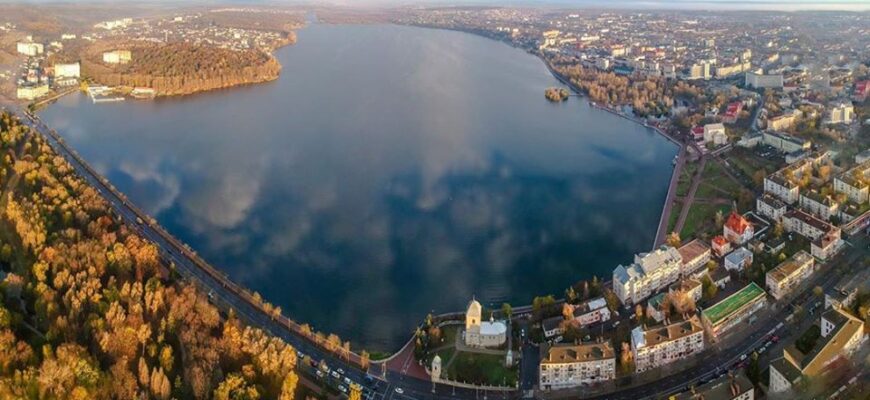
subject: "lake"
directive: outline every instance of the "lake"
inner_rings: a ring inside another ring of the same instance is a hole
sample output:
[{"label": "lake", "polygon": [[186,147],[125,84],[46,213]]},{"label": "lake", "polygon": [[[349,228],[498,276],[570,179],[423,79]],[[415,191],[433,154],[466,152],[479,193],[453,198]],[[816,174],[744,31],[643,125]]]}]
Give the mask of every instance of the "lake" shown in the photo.
[{"label": "lake", "polygon": [[464,33],[399,26],[335,26],[314,24],[298,32],[298,43],[275,53],[284,68],[278,81],[177,98],[94,104],[84,94],[69,95],[42,112],[42,117],[110,181],[175,235],[241,284],[255,290],[290,317],[373,350],[397,350],[427,313],[462,310],[474,294],[486,306],[529,304],[534,295],[562,295],[566,286],[595,274],[608,280],[614,267],[651,248],[677,148],[654,131],[589,106],[582,97],[555,104],[544,100],[544,88],[558,84],[538,58],[502,43]]}]

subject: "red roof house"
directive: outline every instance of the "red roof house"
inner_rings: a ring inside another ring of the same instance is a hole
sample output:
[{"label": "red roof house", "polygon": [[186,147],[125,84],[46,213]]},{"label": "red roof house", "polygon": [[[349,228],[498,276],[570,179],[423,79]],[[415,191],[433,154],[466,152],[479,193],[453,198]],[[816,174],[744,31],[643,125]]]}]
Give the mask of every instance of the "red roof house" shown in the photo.
[{"label": "red roof house", "polygon": [[723,234],[727,240],[738,245],[748,242],[754,236],[754,230],[750,222],[744,217],[732,211],[723,227]]},{"label": "red roof house", "polygon": [[855,83],[855,89],[853,95],[854,100],[859,101],[864,101],[870,94],[870,80],[866,80],[864,81],[860,81]]},{"label": "red roof house", "polygon": [[721,257],[730,252],[731,248],[730,242],[723,236],[717,236],[712,239],[711,245],[712,243],[712,250],[717,256]]},{"label": "red roof house", "polygon": [[723,117],[723,122],[730,123],[735,123],[737,119],[739,114],[742,110],[743,104],[742,102],[737,101],[729,104]]}]

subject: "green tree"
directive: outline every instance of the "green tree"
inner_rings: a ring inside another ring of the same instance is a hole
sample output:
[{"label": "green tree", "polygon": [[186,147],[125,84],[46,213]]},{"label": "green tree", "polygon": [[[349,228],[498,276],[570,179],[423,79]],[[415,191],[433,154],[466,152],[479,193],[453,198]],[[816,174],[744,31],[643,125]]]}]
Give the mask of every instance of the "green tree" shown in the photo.
[{"label": "green tree", "polygon": [[512,308],[510,304],[508,303],[503,303],[501,307],[502,316],[506,319],[510,319],[512,315]]}]

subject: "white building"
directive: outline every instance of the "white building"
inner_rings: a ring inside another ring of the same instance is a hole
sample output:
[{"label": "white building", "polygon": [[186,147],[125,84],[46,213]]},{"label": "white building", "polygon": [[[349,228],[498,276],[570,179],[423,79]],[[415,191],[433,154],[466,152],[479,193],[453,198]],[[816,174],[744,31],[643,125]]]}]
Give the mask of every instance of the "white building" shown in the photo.
[{"label": "white building", "polygon": [[723,145],[727,143],[728,139],[726,134],[724,125],[721,123],[716,123],[714,124],[706,124],[704,127],[704,141],[707,143],[712,143],[715,145]]},{"label": "white building", "polygon": [[689,390],[675,396],[671,396],[668,400],[754,400],[754,386],[750,380],[743,374],[737,372],[736,376],[723,375],[708,383],[693,387]]},{"label": "white building", "polygon": [[25,100],[34,100],[49,94],[49,88],[47,84],[38,84],[36,85],[29,85],[19,86],[17,89],[17,98]]},{"label": "white building", "polygon": [[609,342],[575,345],[555,345],[544,349],[539,368],[539,387],[543,390],[561,389],[597,383],[615,379],[615,352]]},{"label": "white building", "polygon": [[835,192],[846,194],[850,201],[858,204],[862,204],[868,201],[868,175],[870,175],[870,161],[866,161],[845,172],[839,176],[834,178],[834,183],[833,187]]},{"label": "white building", "polygon": [[780,264],[766,273],[766,286],[768,289],[768,293],[778,300],[787,294],[812,274],[814,270],[815,260],[811,255],[802,250]]},{"label": "white building", "polygon": [[116,50],[112,51],[103,53],[103,62],[110,64],[124,64],[128,63],[132,60],[132,56],[130,50]]},{"label": "white building", "polygon": [[725,256],[724,262],[724,267],[729,271],[742,271],[753,263],[753,253],[744,247],[740,247]]},{"label": "white building", "polygon": [[786,212],[787,211],[787,207],[785,203],[772,195],[765,193],[756,200],[756,209],[759,214],[773,221],[780,221]]},{"label": "white building", "polygon": [[789,210],[784,216],[782,221],[785,231],[797,233],[811,240],[817,240],[836,227],[811,215],[801,210]]},{"label": "white building", "polygon": [[641,372],[677,361],[698,353],[704,350],[704,330],[697,316],[693,316],[687,320],[675,323],[662,327],[658,327],[647,330],[639,326],[632,331],[631,338],[631,346],[637,372]]},{"label": "white building", "polygon": [[746,243],[752,239],[754,235],[754,229],[751,223],[744,217],[736,212],[732,211],[729,216],[723,227],[723,235],[727,240],[736,245],[741,245]]},{"label": "white building", "polygon": [[664,246],[649,253],[642,253],[635,256],[634,263],[627,267],[620,265],[613,271],[613,290],[624,306],[631,305],[648,297],[656,291],[665,287],[674,282],[679,278],[682,261],[680,254],[675,248],[668,246]]},{"label": "white building", "polygon": [[811,243],[811,255],[822,261],[824,261],[836,254],[842,247],[843,242],[841,238],[841,230],[835,227],[831,227],[832,229],[822,236]]},{"label": "white building", "polygon": [[799,200],[799,186],[795,183],[779,174],[776,173],[764,178],[764,192],[779,199],[787,204],[793,204]]},{"label": "white building", "polygon": [[806,191],[800,194],[799,201],[800,207],[808,212],[817,216],[826,221],[830,220],[831,216],[836,216],[838,212],[838,203],[829,196],[824,196],[816,191]]},{"label": "white building", "polygon": [[760,70],[755,72],[750,71],[745,73],[745,86],[757,88],[783,88],[783,74],[777,74],[765,75]]},{"label": "white building", "polygon": [[[784,133],[771,131],[764,131],[762,134],[762,143],[774,147],[784,153],[790,153],[802,150],[810,150],[812,143],[807,140],[798,138]],[[794,119],[793,117],[789,117],[789,123],[785,124],[784,120],[774,118],[769,123],[769,128],[773,130],[784,129],[790,126]],[[771,123],[774,127],[770,127]]]},{"label": "white building", "polygon": [[54,64],[54,74],[55,78],[80,78],[80,63],[76,62],[77,63],[61,64]]},{"label": "white building", "polygon": [[41,43],[25,42],[17,42],[17,51],[18,53],[33,57],[42,54],[44,51],[44,47]]},{"label": "white building", "polygon": [[572,311],[573,319],[578,322],[581,326],[585,326],[600,322],[608,321],[611,317],[611,313],[604,298],[600,296],[600,298],[593,299],[571,307],[572,307]]},{"label": "white building", "polygon": [[854,107],[850,104],[842,103],[838,105],[833,107],[829,112],[828,118],[826,122],[830,124],[835,124],[842,123],[847,124],[852,122],[855,115],[854,111]]},{"label": "white building", "polygon": [[466,346],[474,347],[498,347],[505,343],[506,339],[506,324],[501,321],[494,321],[491,317],[490,321],[481,321],[482,311],[482,307],[479,302],[473,299],[468,306],[466,314],[466,322],[464,336]]},{"label": "white building", "polygon": [[709,246],[699,239],[695,239],[677,249],[682,259],[682,264],[680,270],[680,276],[684,278],[691,276],[700,276],[705,270],[706,265],[711,259],[712,254],[710,246]]}]

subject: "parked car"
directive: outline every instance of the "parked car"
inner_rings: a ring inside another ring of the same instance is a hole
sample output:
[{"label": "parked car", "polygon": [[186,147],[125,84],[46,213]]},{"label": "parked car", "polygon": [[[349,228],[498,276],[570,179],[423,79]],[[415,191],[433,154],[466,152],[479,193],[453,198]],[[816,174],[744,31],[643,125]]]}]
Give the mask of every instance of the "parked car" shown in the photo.
[{"label": "parked car", "polygon": [[404,392],[403,388],[397,387],[395,388],[395,392],[399,394],[403,394]]}]

